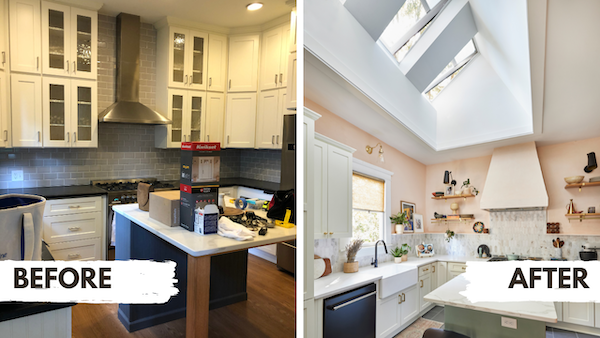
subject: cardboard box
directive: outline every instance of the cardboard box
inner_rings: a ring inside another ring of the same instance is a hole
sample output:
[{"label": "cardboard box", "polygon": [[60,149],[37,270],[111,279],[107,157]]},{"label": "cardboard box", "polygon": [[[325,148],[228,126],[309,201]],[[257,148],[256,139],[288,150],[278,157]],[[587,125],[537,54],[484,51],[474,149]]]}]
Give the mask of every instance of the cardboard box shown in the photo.
[{"label": "cardboard box", "polygon": [[[184,142],[181,146],[181,175],[180,180],[181,204],[180,225],[190,231],[195,231],[196,210],[203,210],[206,205],[213,204],[217,204],[220,173],[220,143],[192,142]],[[207,234],[212,233],[212,228],[207,232],[203,231],[203,234]]]},{"label": "cardboard box", "polygon": [[179,226],[180,224],[180,206],[181,204],[180,191],[176,190],[169,190],[171,191],[150,192],[149,203],[149,216],[154,219],[162,223],[172,227]]},{"label": "cardboard box", "polygon": [[214,204],[208,204],[202,209],[198,208],[195,210],[195,214],[194,231],[201,235],[206,235],[210,234],[217,233],[218,222],[219,216],[219,211],[218,207]]}]

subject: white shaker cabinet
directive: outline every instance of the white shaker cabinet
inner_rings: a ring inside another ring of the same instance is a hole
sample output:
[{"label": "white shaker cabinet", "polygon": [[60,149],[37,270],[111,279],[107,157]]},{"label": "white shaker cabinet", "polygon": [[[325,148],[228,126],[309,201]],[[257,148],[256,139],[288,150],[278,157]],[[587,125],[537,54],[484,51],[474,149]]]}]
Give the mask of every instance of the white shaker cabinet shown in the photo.
[{"label": "white shaker cabinet", "polygon": [[10,48],[11,70],[17,72],[22,72],[40,74],[41,70],[41,40],[40,27],[41,23],[40,16],[41,12],[40,7],[40,1],[32,0],[10,0],[9,7],[10,21]]},{"label": "white shaker cabinet", "polygon": [[412,321],[419,313],[419,303],[417,286],[412,286],[384,299],[377,300],[377,313],[376,336],[380,338],[385,338],[393,336],[399,332],[402,326]]},{"label": "white shaker cabinet", "polygon": [[43,118],[42,109],[42,81],[41,77],[36,75],[16,74],[11,74],[11,111],[12,133],[12,145],[15,147],[42,147],[42,122]]},{"label": "white shaker cabinet", "polygon": [[290,24],[289,24],[269,30],[263,33],[262,39],[260,87],[261,90],[268,90],[287,86],[287,67],[289,52]]},{"label": "white shaker cabinet", "polygon": [[223,35],[210,34],[208,44],[208,77],[207,90],[210,91],[224,92],[225,90],[227,79],[227,37]]},{"label": "white shaker cabinet", "polygon": [[62,5],[52,2],[42,1],[42,71],[45,74],[96,80],[97,76],[97,12]]},{"label": "white shaker cabinet", "polygon": [[231,36],[229,39],[229,51],[228,92],[257,92],[258,76],[259,54],[259,35],[253,34],[254,35]]},{"label": "white shaker cabinet", "polygon": [[224,120],[225,110],[225,93],[207,92],[206,97],[207,107],[205,116],[206,116],[204,125],[206,126],[205,136],[203,141],[208,142],[218,142],[223,143]]},{"label": "white shaker cabinet", "polygon": [[6,69],[8,62],[8,38],[7,40],[8,25],[7,6],[7,2],[4,0],[0,0],[0,70]]},{"label": "white shaker cabinet", "polygon": [[420,307],[419,311],[423,311],[432,305],[430,302],[426,302],[423,297],[428,294],[432,291],[432,273],[433,267],[435,263],[431,264],[428,264],[424,266],[419,267],[419,274],[418,283],[417,287],[419,288],[419,303]]},{"label": "white shaker cabinet", "polygon": [[224,142],[224,147],[229,148],[254,148],[255,142],[256,116],[256,111],[257,107],[256,102],[257,93],[231,93],[227,95],[226,116]]},{"label": "white shaker cabinet", "polygon": [[97,86],[95,81],[83,80],[72,80],[67,78],[53,77],[44,77],[42,86],[43,106],[43,147],[79,147],[88,148],[97,147],[98,124],[97,109]]},{"label": "white shaker cabinet", "polygon": [[289,110],[296,110],[297,96],[297,53],[295,52],[290,54],[289,55],[288,68],[288,72],[290,80],[287,87],[286,108]]},{"label": "white shaker cabinet", "polygon": [[157,84],[161,87],[202,90],[206,89],[206,82],[207,74],[206,70],[207,58],[206,48],[208,39],[207,33],[176,27],[168,26],[164,26],[157,32],[157,44],[158,48],[157,53]]},{"label": "white shaker cabinet", "polygon": [[568,323],[581,325],[593,327],[595,319],[595,303],[580,303],[562,302],[562,321]]},{"label": "white shaker cabinet", "polygon": [[447,262],[437,262],[436,265],[435,273],[436,273],[436,282],[435,287],[432,288],[435,289],[442,285],[446,283],[448,279],[447,274],[448,267]]},{"label": "white shaker cabinet", "polygon": [[7,147],[11,147],[10,137],[11,139],[10,130],[8,113],[9,115],[8,104],[8,83],[6,74],[4,71],[0,71],[0,148]]},{"label": "white shaker cabinet", "polygon": [[269,149],[281,149],[282,145],[283,116],[286,112],[284,105],[286,93],[284,89],[259,92],[256,133],[256,148]]},{"label": "white shaker cabinet", "polygon": [[328,238],[352,238],[352,154],[356,150],[315,132],[314,151],[314,183],[313,187],[315,194],[314,210],[315,216],[314,233],[315,239]]},{"label": "white shaker cabinet", "polygon": [[201,91],[174,89],[168,89],[166,95],[162,94],[157,96],[157,107],[159,107],[159,111],[165,111],[168,113],[166,117],[173,122],[170,124],[156,126],[155,133],[155,146],[159,148],[181,148],[181,142],[198,142],[202,141],[203,133],[203,113],[206,108],[206,93]]}]

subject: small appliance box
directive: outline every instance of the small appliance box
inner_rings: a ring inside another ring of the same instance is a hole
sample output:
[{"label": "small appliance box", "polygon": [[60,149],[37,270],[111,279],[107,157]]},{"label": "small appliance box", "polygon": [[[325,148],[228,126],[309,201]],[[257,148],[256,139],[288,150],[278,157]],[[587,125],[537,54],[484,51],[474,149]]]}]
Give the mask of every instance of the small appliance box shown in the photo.
[{"label": "small appliance box", "polygon": [[162,223],[172,227],[180,226],[180,191],[171,190],[169,191],[152,192],[149,196],[149,216],[154,219]]},{"label": "small appliance box", "polygon": [[[217,205],[219,181],[220,179],[220,143],[196,142],[184,142],[181,146],[181,167],[180,190],[181,205],[180,218],[180,225],[190,231],[195,231],[201,234],[211,234],[217,232],[214,220],[218,217],[204,217],[206,206],[211,205]],[[202,220],[201,224],[196,224],[196,220]]]}]

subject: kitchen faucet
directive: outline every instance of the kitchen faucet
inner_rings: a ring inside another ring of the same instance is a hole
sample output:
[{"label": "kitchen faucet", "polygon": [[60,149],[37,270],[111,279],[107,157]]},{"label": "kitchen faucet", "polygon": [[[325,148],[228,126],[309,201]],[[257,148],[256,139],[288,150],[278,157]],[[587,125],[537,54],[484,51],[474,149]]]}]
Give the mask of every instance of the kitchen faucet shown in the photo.
[{"label": "kitchen faucet", "polygon": [[385,242],[382,240],[380,240],[376,242],[375,247],[375,255],[374,259],[372,259],[371,265],[375,265],[374,266],[376,269],[378,266],[377,249],[378,243],[381,242],[384,246],[384,248],[387,255],[388,251]]}]

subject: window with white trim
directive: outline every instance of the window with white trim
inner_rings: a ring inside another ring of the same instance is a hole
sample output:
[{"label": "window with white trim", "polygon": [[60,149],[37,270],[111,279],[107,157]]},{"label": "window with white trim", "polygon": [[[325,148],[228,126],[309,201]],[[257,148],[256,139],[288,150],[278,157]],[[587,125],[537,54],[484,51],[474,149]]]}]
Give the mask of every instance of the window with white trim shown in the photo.
[{"label": "window with white trim", "polygon": [[384,220],[385,214],[385,181],[380,179],[374,178],[357,172],[353,172],[352,183],[352,199],[353,239],[363,239],[366,244],[373,244],[383,238],[385,224]]}]

